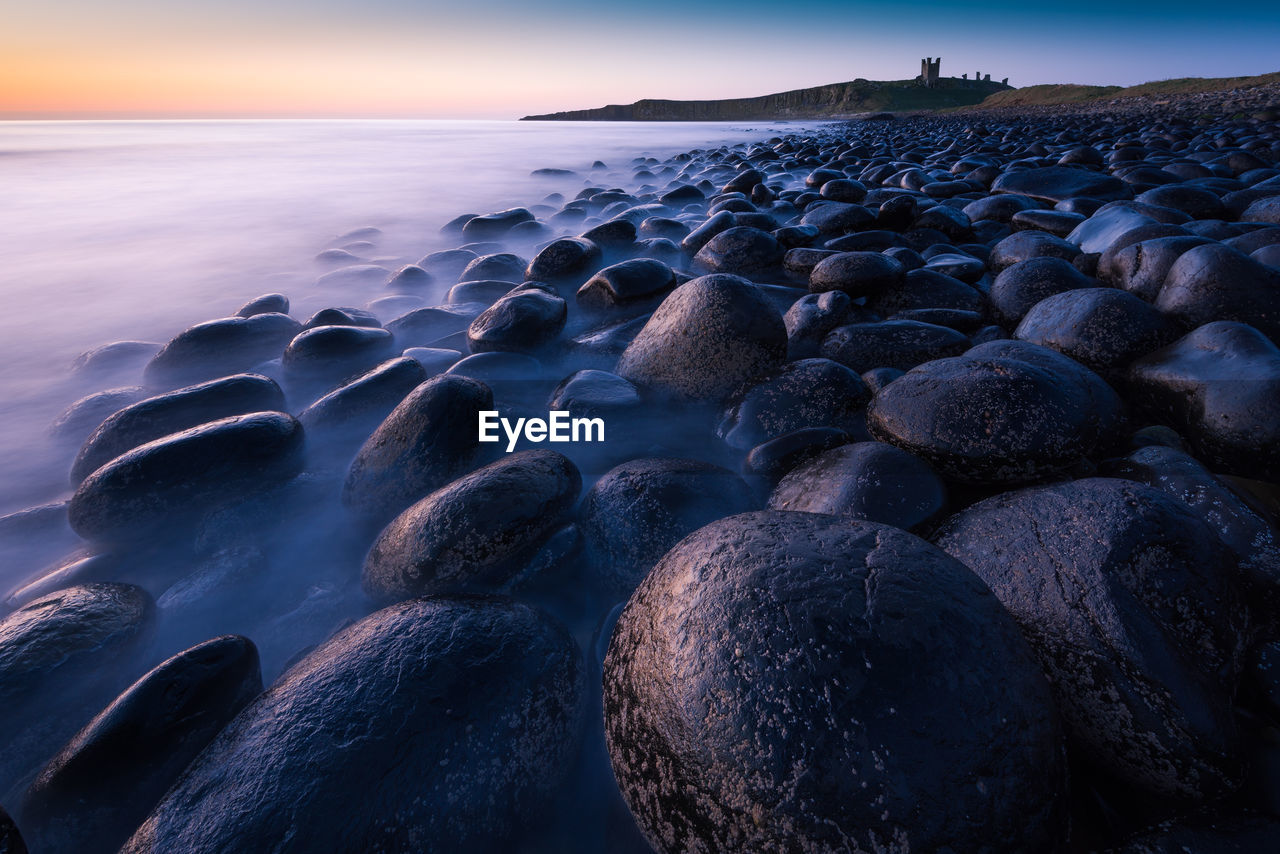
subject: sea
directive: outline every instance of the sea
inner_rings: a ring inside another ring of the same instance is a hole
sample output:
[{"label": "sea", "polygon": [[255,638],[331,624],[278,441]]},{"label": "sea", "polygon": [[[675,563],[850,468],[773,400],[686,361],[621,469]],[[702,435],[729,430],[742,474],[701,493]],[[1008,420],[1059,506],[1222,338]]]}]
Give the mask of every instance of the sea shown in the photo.
[{"label": "sea", "polygon": [[[50,435],[50,425],[74,400],[103,389],[101,378],[76,376],[69,367],[82,351],[117,340],[166,341],[190,324],[228,315],[257,294],[286,292],[299,319],[330,305],[360,306],[386,293],[380,281],[324,287],[316,281],[332,269],[315,258],[320,252],[358,242],[360,258],[394,269],[432,251],[458,245],[458,237],[442,235],[440,227],[455,217],[535,204],[554,192],[570,198],[585,186],[634,186],[632,161],[765,138],[813,126],[800,123],[626,123],[411,120],[217,121],[116,121],[0,122],[0,454],[0,515],[68,496],[67,468],[76,450]],[[373,247],[346,236],[370,226],[382,232]],[[530,173],[549,167],[572,173],[541,178]],[[0,584],[25,568],[0,567]]]}]

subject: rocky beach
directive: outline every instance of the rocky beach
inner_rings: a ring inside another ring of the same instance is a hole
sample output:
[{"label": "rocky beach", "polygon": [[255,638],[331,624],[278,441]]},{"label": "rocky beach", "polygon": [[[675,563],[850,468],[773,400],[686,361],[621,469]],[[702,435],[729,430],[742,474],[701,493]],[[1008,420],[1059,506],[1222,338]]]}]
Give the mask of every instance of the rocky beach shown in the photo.
[{"label": "rocky beach", "polygon": [[[88,341],[70,372],[90,390],[52,425],[69,482],[61,497],[0,517],[11,585],[0,606],[0,854],[60,852],[1039,852],[1269,852],[1280,832],[1280,82],[1243,90],[922,114],[881,114],[631,162],[546,163],[536,176],[552,192],[430,224],[413,256],[361,221],[320,250],[325,306],[306,287],[222,305],[165,340]],[[555,441],[553,412],[602,430]],[[482,442],[486,412],[513,432]]]}]

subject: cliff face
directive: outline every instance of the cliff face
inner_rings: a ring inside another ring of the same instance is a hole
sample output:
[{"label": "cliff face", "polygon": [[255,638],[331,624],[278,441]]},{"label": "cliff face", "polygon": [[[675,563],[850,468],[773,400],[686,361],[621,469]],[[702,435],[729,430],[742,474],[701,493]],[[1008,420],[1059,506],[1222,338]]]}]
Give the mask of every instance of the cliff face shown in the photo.
[{"label": "cliff face", "polygon": [[611,105],[596,109],[569,111],[523,117],[523,121],[723,121],[832,118],[870,112],[933,109],[977,104],[990,94],[1012,88],[999,82],[942,78],[934,88],[926,88],[916,81],[878,81],[858,80],[749,98],[702,101],[688,101],[645,99],[629,105]]}]

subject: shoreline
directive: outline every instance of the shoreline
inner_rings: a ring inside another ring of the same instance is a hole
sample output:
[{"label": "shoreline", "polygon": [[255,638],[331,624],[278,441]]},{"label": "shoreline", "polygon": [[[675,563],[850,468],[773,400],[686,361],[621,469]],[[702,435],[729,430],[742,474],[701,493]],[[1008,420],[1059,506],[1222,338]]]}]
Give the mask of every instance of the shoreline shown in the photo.
[{"label": "shoreline", "polygon": [[[75,492],[68,502],[0,518],[0,534],[47,550],[50,564],[9,595],[0,627],[0,665],[26,680],[4,751],[5,804],[25,837],[70,850],[95,837],[132,850],[239,850],[387,839],[390,851],[447,838],[460,849],[522,841],[571,852],[818,847],[849,839],[868,849],[890,838],[918,849],[1112,850],[1137,836],[1153,846],[1206,835],[1220,844],[1274,838],[1276,781],[1244,771],[1280,723],[1261,656],[1280,656],[1280,128],[1241,109],[1275,97],[1270,90],[1171,101],[893,117],[611,165],[624,177],[529,203],[447,222],[448,245],[394,271],[375,300],[292,316],[290,294],[266,294],[160,344],[99,348],[79,369],[135,396],[80,402],[84,438],[65,447]],[[69,739],[134,682],[122,720],[164,719],[187,743],[181,762],[159,764],[143,744],[107,763]],[[546,446],[527,433],[504,450],[481,444],[477,416],[517,419],[554,411],[601,422],[600,441]],[[228,662],[198,709],[159,705],[164,684],[202,684],[200,642],[232,632],[250,639],[217,647]],[[33,662],[13,654],[34,632],[60,654]],[[111,820],[78,804],[114,804]],[[194,711],[217,724],[189,730]],[[110,630],[82,643],[87,624]]]}]

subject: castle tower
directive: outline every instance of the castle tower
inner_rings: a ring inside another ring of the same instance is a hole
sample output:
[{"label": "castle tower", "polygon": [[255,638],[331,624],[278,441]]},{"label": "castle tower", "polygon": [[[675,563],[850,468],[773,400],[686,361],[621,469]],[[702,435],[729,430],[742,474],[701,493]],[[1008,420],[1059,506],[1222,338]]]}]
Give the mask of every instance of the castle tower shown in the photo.
[{"label": "castle tower", "polygon": [[929,57],[921,60],[921,73],[919,78],[924,85],[931,88],[935,85],[939,78],[941,57],[936,58]]}]

